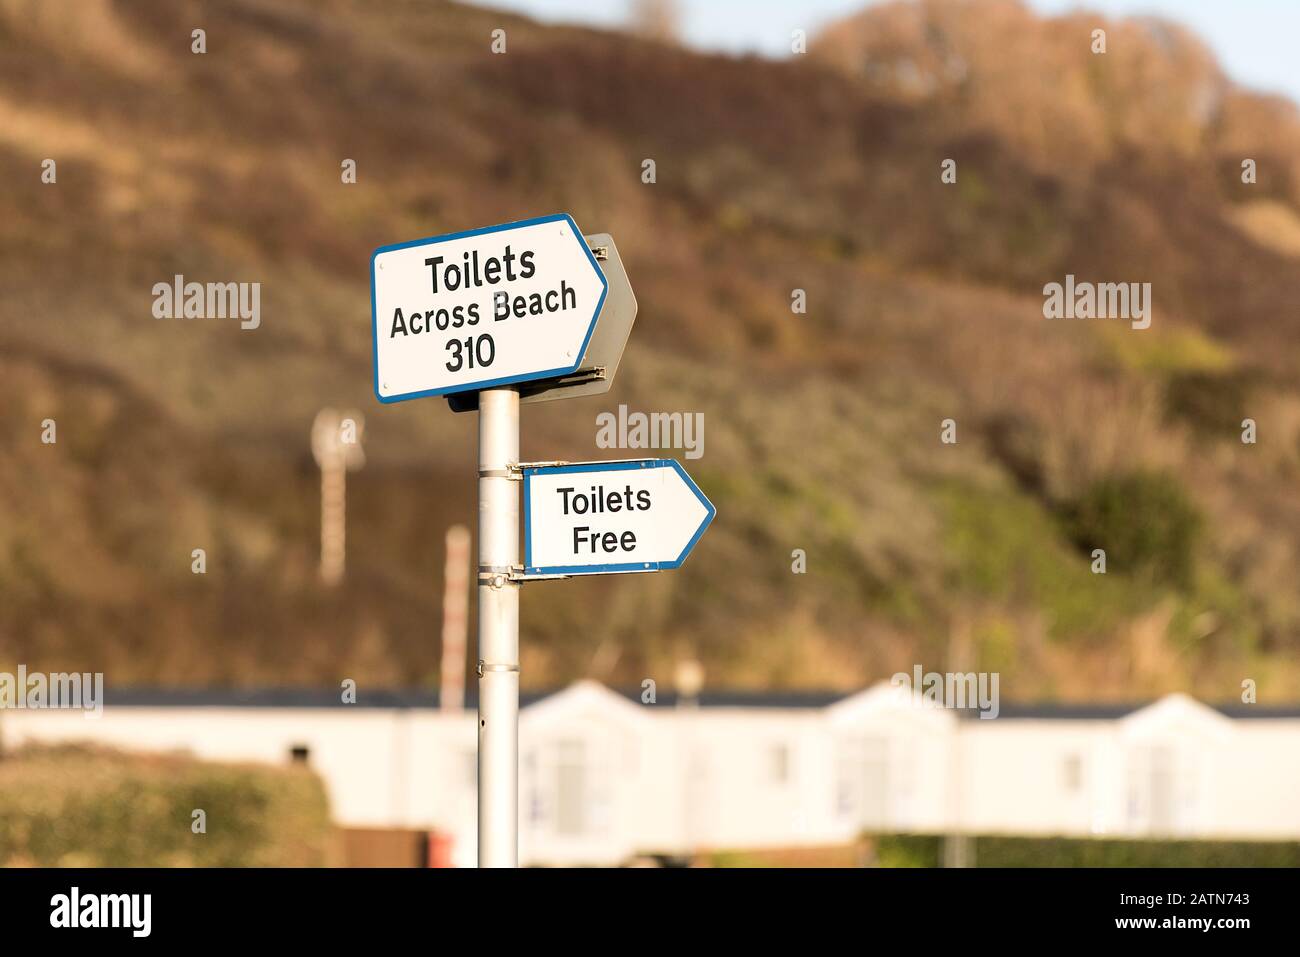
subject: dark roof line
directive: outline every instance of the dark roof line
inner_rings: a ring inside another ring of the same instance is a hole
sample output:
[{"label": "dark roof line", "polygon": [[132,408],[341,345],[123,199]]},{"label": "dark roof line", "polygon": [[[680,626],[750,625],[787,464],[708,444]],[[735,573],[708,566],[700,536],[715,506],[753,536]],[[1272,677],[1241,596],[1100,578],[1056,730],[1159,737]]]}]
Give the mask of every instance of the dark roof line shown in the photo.
[{"label": "dark roof line", "polygon": [[[1000,707],[997,719],[1020,720],[1087,720],[1100,721],[1121,719],[1155,703],[1154,699],[1142,702],[1110,704],[1067,703],[1008,704]],[[1300,719],[1300,705],[1277,705],[1213,704],[1198,702],[1226,717],[1236,720],[1261,719]],[[961,709],[960,718],[979,720],[979,709]]]},{"label": "dark roof line", "polygon": [[[1137,703],[1063,703],[1001,704],[996,717],[1000,720],[1055,720],[1096,721],[1119,720],[1153,703],[1148,701]],[[980,710],[975,708],[958,709],[958,717],[965,719],[980,720]]]},{"label": "dark roof line", "polygon": [[[289,708],[437,709],[441,700],[438,692],[415,689],[370,691],[358,687],[355,704],[344,704],[341,689],[317,688],[195,689],[181,688],[109,688],[105,689],[105,706],[136,707]],[[701,708],[821,709],[844,699],[857,692],[827,691],[820,692],[706,691],[693,702]],[[1154,702],[1144,702],[1115,704],[1073,703],[1003,704],[998,712],[998,720],[1118,720]],[[1300,705],[1273,706],[1233,704],[1209,707],[1232,719],[1300,718]],[[692,702],[670,691],[657,693],[655,707],[671,708]],[[521,694],[521,706],[525,707],[555,695],[559,689]],[[609,689],[633,703],[642,703],[640,690]],[[467,688],[464,706],[469,711],[477,708],[477,694]],[[980,713],[974,709],[961,709],[958,717],[977,720]]]},{"label": "dark roof line", "polygon": [[[344,704],[341,690],[308,688],[199,689],[177,688],[110,688],[105,689],[105,705],[125,707],[171,707],[324,708],[437,709],[441,703],[439,692],[417,689],[386,689],[370,691],[358,687],[354,704]],[[843,692],[812,693],[792,692],[709,692],[699,696],[695,703],[702,707],[816,708],[825,706],[845,697]],[[521,693],[521,707],[533,704],[552,696],[563,689]],[[680,697],[672,692],[659,692],[654,704],[661,707],[676,707]],[[641,703],[641,691],[610,690],[634,703]],[[469,710],[477,707],[476,692],[467,690],[464,705]],[[688,704],[691,699],[682,699],[679,703]]]}]

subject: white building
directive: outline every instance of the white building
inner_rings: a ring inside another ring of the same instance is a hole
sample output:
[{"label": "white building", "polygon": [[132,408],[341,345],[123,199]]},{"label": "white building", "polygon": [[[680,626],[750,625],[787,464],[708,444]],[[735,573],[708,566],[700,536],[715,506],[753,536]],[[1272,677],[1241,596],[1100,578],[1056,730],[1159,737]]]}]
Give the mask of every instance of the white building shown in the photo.
[{"label": "white building", "polygon": [[[695,851],[813,847],[849,844],[864,831],[1300,839],[1300,711],[1247,706],[1219,711],[1177,694],[1143,707],[1003,709],[995,720],[920,706],[917,699],[884,683],[854,695],[704,695],[698,702],[645,704],[588,681],[524,703],[520,721],[520,863],[613,865],[645,854],[684,855]],[[186,750],[204,759],[271,762],[305,758],[326,782],[336,821],[343,827],[437,830],[452,835],[455,862],[472,865],[475,854],[476,717],[473,710],[446,715],[430,696],[386,695],[344,706],[333,693],[165,692],[112,695],[98,720],[74,711],[0,711],[0,740],[7,749],[29,741],[87,740],[133,750]]]}]

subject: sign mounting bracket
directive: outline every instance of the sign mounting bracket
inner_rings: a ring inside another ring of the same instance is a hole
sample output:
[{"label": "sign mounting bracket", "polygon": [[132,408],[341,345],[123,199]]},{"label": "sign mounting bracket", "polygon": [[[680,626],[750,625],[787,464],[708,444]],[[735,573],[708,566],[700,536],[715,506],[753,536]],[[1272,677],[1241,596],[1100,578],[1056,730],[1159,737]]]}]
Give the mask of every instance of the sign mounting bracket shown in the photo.
[{"label": "sign mounting bracket", "polygon": [[516,583],[539,580],[560,580],[575,577],[567,574],[525,574],[523,565],[500,566],[480,565],[478,575],[480,583],[495,587],[499,587],[507,582]]}]

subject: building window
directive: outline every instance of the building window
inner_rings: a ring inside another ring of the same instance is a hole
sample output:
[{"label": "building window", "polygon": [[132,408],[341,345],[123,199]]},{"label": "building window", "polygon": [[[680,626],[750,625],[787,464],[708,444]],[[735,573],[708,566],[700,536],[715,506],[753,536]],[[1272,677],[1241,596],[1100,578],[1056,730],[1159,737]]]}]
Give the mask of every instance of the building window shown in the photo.
[{"label": "building window", "polygon": [[1069,793],[1077,793],[1082,789],[1083,779],[1082,757],[1076,753],[1070,753],[1065,758],[1063,768],[1063,781],[1065,790]]},{"label": "building window", "polygon": [[544,784],[538,773],[539,759],[536,751],[528,749],[521,756],[521,774],[519,784],[523,802],[523,813],[530,824],[534,826],[544,826],[548,819],[547,796],[544,790]]},{"label": "building window", "polygon": [[556,829],[558,833],[571,836],[581,834],[587,830],[588,817],[587,796],[588,776],[584,743],[580,740],[563,740],[558,743],[556,771],[556,804],[557,810]]},{"label": "building window", "polygon": [[769,775],[772,782],[779,785],[788,784],[790,777],[790,746],[784,743],[777,743],[770,748],[769,755]]},{"label": "building window", "polygon": [[304,764],[308,762],[310,755],[310,751],[307,745],[303,744],[295,744],[290,747],[290,761],[293,763],[299,763]]},{"label": "building window", "polygon": [[547,828],[558,837],[585,838],[608,832],[614,819],[615,778],[620,750],[607,742],[567,736],[550,742],[540,750],[535,776],[529,775],[528,780],[536,782],[533,788],[535,814],[534,823]]},{"label": "building window", "polygon": [[881,736],[872,735],[849,739],[842,743],[839,753],[836,808],[839,816],[851,818],[858,826],[865,828],[883,828],[889,825],[889,796],[891,779],[888,740]]},{"label": "building window", "polygon": [[1129,825],[1134,831],[1162,835],[1188,833],[1195,826],[1198,804],[1198,776],[1200,772],[1199,755],[1191,749],[1184,750],[1172,744],[1154,743],[1138,748],[1130,758],[1129,779]]},{"label": "building window", "polygon": [[1164,834],[1174,833],[1176,828],[1175,767],[1174,757],[1171,749],[1163,747],[1152,748],[1149,757],[1149,819],[1151,833]]}]

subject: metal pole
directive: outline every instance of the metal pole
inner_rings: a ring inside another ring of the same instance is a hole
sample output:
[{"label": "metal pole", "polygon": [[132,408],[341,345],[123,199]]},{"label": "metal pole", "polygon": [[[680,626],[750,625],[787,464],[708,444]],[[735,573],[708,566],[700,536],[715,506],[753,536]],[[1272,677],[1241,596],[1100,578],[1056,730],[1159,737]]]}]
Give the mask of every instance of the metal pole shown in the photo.
[{"label": "metal pole", "polygon": [[519,392],[514,388],[483,390],[479,395],[479,550],[478,623],[479,635],[478,862],[480,867],[516,867],[518,862],[518,704],[519,682],[518,633],[519,584],[509,579],[512,569],[518,565],[519,483],[509,468],[519,462]]}]

